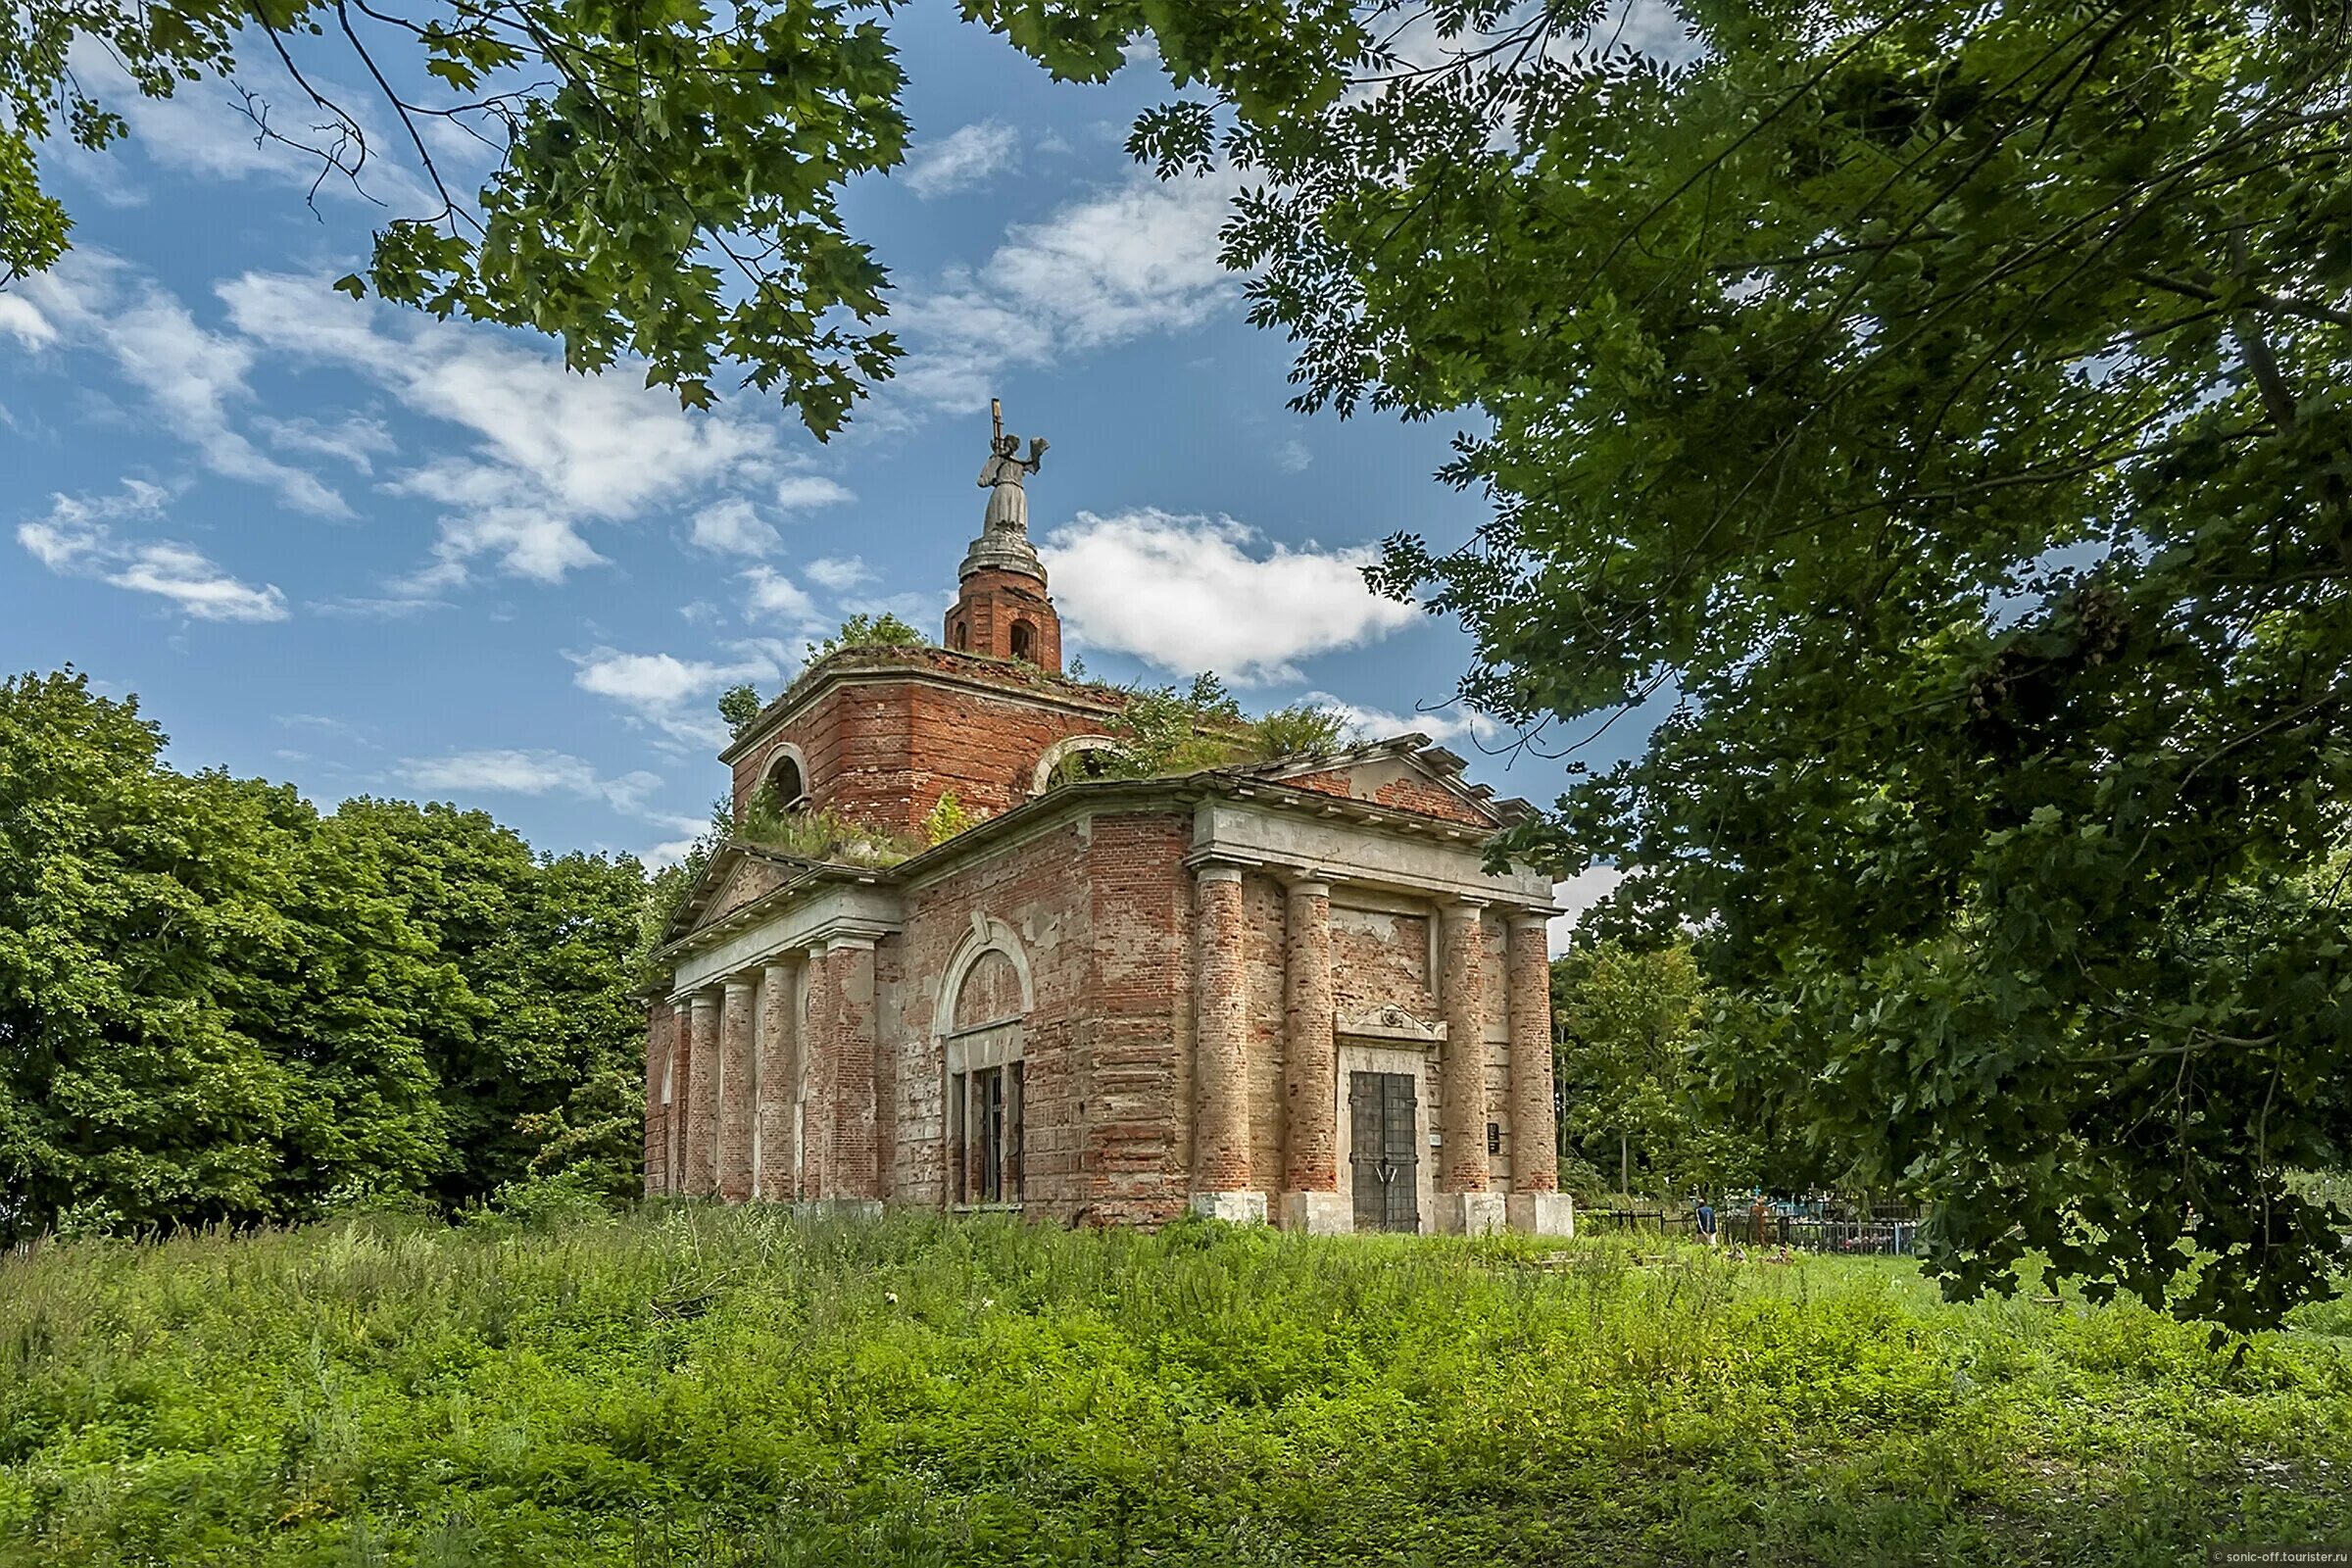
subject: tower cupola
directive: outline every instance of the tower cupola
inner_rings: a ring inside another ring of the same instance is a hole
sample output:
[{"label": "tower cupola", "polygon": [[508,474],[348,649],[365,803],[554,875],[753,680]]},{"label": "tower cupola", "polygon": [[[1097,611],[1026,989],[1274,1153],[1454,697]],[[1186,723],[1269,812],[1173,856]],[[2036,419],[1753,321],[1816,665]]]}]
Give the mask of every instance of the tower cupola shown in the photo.
[{"label": "tower cupola", "polygon": [[1028,536],[1025,479],[1041,467],[1047,441],[1031,439],[1026,458],[1020,455],[1020,437],[1004,431],[1001,401],[992,399],[992,433],[989,455],[976,483],[990,492],[981,534],[969,546],[959,568],[959,596],[946,615],[943,642],[951,650],[1024,662],[1053,674],[1061,670],[1058,618],[1047,591],[1047,573]]}]

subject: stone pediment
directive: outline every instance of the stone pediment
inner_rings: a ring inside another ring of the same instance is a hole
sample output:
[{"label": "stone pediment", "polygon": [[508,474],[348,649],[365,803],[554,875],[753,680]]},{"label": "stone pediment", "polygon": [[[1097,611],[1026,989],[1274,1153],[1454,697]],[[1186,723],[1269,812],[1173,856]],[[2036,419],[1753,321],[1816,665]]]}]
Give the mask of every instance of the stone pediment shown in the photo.
[{"label": "stone pediment", "polygon": [[1515,821],[1529,809],[1523,802],[1495,800],[1491,787],[1469,784],[1463,777],[1464,760],[1416,733],[1357,748],[1327,758],[1279,760],[1253,771],[1259,776],[1292,787],[1454,823],[1489,833]]}]

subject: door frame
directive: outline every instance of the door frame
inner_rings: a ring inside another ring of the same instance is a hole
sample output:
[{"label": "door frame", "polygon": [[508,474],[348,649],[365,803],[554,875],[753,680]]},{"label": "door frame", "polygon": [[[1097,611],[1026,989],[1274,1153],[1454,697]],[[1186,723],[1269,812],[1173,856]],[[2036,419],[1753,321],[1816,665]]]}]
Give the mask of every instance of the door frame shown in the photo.
[{"label": "door frame", "polygon": [[1352,1121],[1349,1112],[1351,1074],[1356,1071],[1411,1075],[1414,1080],[1415,1204],[1420,1234],[1434,1234],[1435,1153],[1430,1142],[1434,1107],[1435,1074],[1432,1054],[1421,1048],[1370,1043],[1343,1036],[1337,1042],[1336,1099],[1337,1159],[1343,1191],[1351,1195]]}]

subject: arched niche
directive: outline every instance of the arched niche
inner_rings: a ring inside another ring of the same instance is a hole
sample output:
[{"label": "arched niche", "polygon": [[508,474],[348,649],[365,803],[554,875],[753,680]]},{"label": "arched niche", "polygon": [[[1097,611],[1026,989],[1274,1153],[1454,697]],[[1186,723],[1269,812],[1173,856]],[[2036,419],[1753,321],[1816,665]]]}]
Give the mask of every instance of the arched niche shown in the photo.
[{"label": "arched niche", "polygon": [[766,759],[760,788],[778,807],[786,810],[804,810],[809,806],[810,779],[806,758],[798,746],[784,741],[773,748]]},{"label": "arched niche", "polygon": [[945,967],[935,1008],[933,1034],[939,1044],[943,1084],[944,1202],[953,1207],[1018,1206],[1025,1194],[1025,1020],[1034,1006],[1034,984],[1026,953],[1016,933],[1004,922],[976,912],[970,929]]},{"label": "arched niche", "polygon": [[1086,734],[1064,738],[1048,747],[1037,764],[1033,776],[1031,795],[1041,795],[1051,788],[1055,770],[1067,758],[1088,753],[1108,753],[1120,750],[1120,743],[1109,735]]}]

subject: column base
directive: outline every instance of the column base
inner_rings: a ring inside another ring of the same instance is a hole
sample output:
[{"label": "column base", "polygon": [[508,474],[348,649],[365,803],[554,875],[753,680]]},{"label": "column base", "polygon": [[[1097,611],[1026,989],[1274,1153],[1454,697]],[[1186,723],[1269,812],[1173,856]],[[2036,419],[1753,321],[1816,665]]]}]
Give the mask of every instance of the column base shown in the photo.
[{"label": "column base", "polygon": [[1226,1191],[1222,1192],[1196,1192],[1190,1195],[1189,1211],[1193,1214],[1238,1224],[1265,1224],[1268,1218],[1265,1194],[1255,1191]]},{"label": "column base", "polygon": [[1447,1235],[1479,1236],[1501,1231],[1505,1224],[1505,1195],[1489,1192],[1442,1193],[1435,1194],[1434,1216],[1436,1233]]},{"label": "column base", "polygon": [[1351,1234],[1353,1229],[1352,1200],[1349,1196],[1334,1192],[1286,1192],[1281,1197],[1281,1229],[1312,1235]]},{"label": "column base", "polygon": [[1574,1200],[1570,1194],[1530,1192],[1504,1195],[1508,1229],[1528,1235],[1568,1238],[1574,1236]]}]

